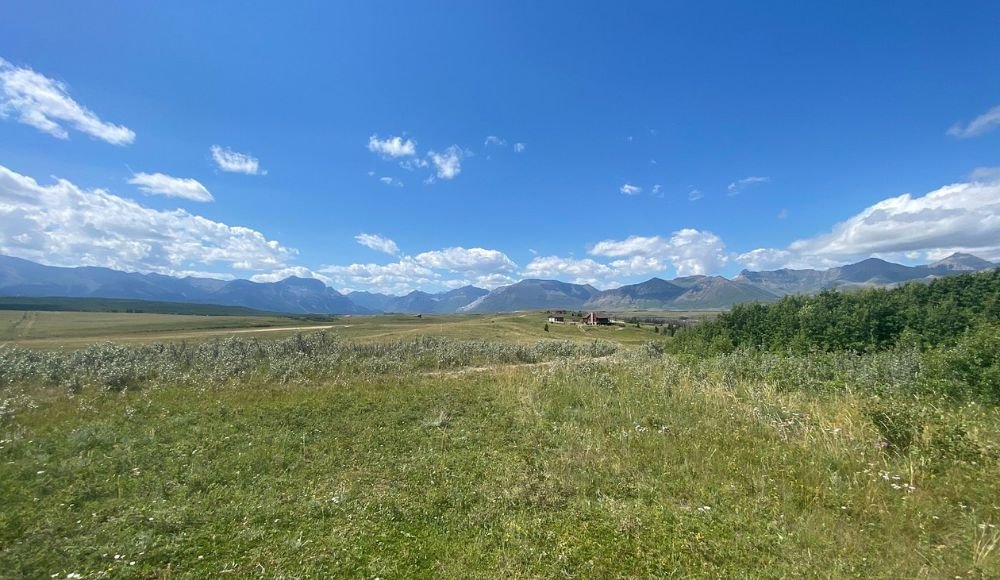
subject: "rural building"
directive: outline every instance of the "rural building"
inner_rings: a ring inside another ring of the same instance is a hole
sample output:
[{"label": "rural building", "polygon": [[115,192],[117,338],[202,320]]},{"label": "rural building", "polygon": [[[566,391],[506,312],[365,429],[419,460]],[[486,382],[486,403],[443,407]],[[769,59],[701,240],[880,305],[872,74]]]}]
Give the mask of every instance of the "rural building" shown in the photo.
[{"label": "rural building", "polygon": [[611,323],[610,318],[606,314],[597,312],[591,312],[582,319],[582,323],[586,325],[610,325]]},{"label": "rural building", "polygon": [[565,322],[565,316],[559,315],[550,315],[548,318],[548,322],[555,323],[561,323]]}]

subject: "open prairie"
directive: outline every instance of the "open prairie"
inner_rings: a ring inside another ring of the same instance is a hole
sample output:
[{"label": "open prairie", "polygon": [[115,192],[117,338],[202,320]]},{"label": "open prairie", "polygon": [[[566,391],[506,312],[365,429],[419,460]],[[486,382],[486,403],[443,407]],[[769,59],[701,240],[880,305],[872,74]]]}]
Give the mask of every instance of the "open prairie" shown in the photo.
[{"label": "open prairie", "polygon": [[[1000,334],[996,329],[999,275],[991,273],[884,291],[788,298],[772,306],[748,305],[672,336],[646,326],[590,327],[544,323],[543,313],[440,317],[390,316],[341,318],[328,328],[279,337],[244,330],[183,327],[168,331],[200,340],[93,344],[76,348],[35,348],[7,342],[0,356],[0,576],[77,578],[332,577],[767,577],[983,578],[1000,576],[1000,506]],[[138,336],[118,319],[73,315],[121,335]],[[60,332],[50,318],[40,317],[49,327],[48,347]],[[814,325],[817,310],[838,317]],[[955,302],[934,306],[943,291]]]},{"label": "open prairie", "polygon": [[[44,348],[77,348],[104,341],[135,343],[182,341],[200,341],[234,335],[250,334],[263,338],[284,338],[301,331],[324,329],[339,337],[370,341],[401,339],[424,336],[440,336],[459,339],[489,339],[520,342],[547,339],[582,341],[599,339],[628,344],[639,344],[657,336],[654,326],[646,323],[596,327],[573,324],[547,323],[545,312],[471,315],[374,315],[311,320],[298,317],[266,316],[211,316],[132,313],[13,311],[0,311],[0,344],[14,344]],[[657,316],[691,319],[716,316],[715,312],[695,312],[656,313]]]}]

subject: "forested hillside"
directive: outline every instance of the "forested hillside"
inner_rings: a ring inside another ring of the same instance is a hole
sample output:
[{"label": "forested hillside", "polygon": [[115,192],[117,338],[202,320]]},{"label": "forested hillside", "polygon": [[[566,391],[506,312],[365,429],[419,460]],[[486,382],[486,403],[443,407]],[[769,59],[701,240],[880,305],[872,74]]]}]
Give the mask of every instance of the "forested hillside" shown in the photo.
[{"label": "forested hillside", "polygon": [[927,346],[952,344],[970,330],[986,326],[996,327],[1000,319],[1000,269],[987,272],[940,279],[928,284],[912,283],[891,290],[873,289],[850,292],[826,291],[814,296],[787,296],[772,305],[748,304],[738,305],[712,322],[701,325],[678,336],[676,347],[683,351],[705,346],[722,351],[743,347],[782,351],[843,350],[861,352],[887,349],[902,343]]}]

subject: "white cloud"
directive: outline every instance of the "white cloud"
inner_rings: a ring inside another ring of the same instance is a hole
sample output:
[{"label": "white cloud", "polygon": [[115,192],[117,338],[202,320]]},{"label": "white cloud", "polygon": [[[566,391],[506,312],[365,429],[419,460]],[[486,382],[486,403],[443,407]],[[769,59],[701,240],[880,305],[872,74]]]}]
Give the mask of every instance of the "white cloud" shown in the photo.
[{"label": "white cloud", "polygon": [[736,260],[752,270],[770,270],[784,267],[788,264],[792,254],[786,250],[767,248],[759,248],[736,256]]},{"label": "white cloud", "polygon": [[974,182],[949,185],[915,198],[908,193],[881,201],[834,227],[830,233],[809,239],[796,241],[789,248],[797,253],[832,258],[851,258],[879,253],[894,252],[961,249],[993,253],[1000,244],[1000,181],[990,183]]},{"label": "white cloud", "polygon": [[957,138],[967,138],[981,135],[991,131],[1000,125],[1000,106],[995,106],[979,116],[965,126],[958,123],[952,126],[946,133]]},{"label": "white cloud", "polygon": [[526,144],[521,142],[516,142],[513,147],[515,152],[517,153],[521,153],[525,151],[526,149]]},{"label": "white cloud", "polygon": [[[657,265],[671,264],[680,276],[713,273],[727,263],[728,259],[723,241],[718,236],[710,232],[687,228],[675,232],[668,238],[657,236],[631,236],[624,240],[607,240],[596,243],[590,251],[591,255],[619,258],[632,261],[617,261],[619,269],[631,268],[630,273],[637,272],[638,267],[645,263],[648,272]],[[634,261],[635,257],[645,258],[645,261]]]},{"label": "white cloud", "polygon": [[82,265],[101,266],[130,271],[151,271],[169,274],[184,271],[197,271],[222,266],[243,270],[270,270],[283,267],[296,252],[250,228],[224,224],[179,209],[170,211],[155,210],[99,189],[83,190],[67,180],[58,180],[51,185],[40,185],[33,179],[0,166],[0,253],[54,265],[78,266]]},{"label": "white cloud", "polygon": [[989,260],[1000,259],[1000,180],[959,183],[945,186],[918,197],[907,194],[882,200],[833,227],[829,233],[795,241],[785,251],[763,248],[741,255],[736,259],[748,264],[762,256],[773,256],[783,265],[799,267],[807,266],[824,267],[874,256],[891,259],[897,256],[908,259],[935,259],[957,251],[971,253]]},{"label": "white cloud", "polygon": [[400,180],[389,176],[384,176],[379,178],[380,182],[386,185],[396,187],[403,187],[404,183]]},{"label": "white cloud", "polygon": [[0,57],[0,118],[15,117],[17,121],[26,124],[60,139],[69,139],[67,126],[113,145],[127,145],[134,141],[135,133],[127,127],[104,122],[94,113],[76,102],[69,95],[67,85],[40,74],[29,68],[19,68]]},{"label": "white cloud", "polygon": [[1000,167],[976,167],[970,174],[969,178],[971,181],[984,182],[989,182],[1000,181]]},{"label": "white cloud", "polygon": [[506,141],[498,136],[491,135],[487,136],[484,142],[484,146],[496,146],[501,147],[506,145]]},{"label": "white cloud", "polygon": [[429,162],[424,159],[420,158],[411,158],[400,161],[399,166],[409,171],[413,171],[416,169],[429,167]]},{"label": "white cloud", "polygon": [[430,268],[443,269],[459,272],[477,272],[481,273],[508,272],[515,270],[517,266],[505,253],[493,249],[453,247],[440,250],[420,253],[414,258],[417,263]]},{"label": "white cloud", "polygon": [[416,142],[410,139],[404,139],[400,136],[390,137],[381,141],[376,134],[370,136],[368,143],[368,149],[373,152],[387,158],[395,158],[412,156],[416,156]]},{"label": "white cloud", "polygon": [[127,182],[135,185],[143,192],[147,194],[181,198],[201,202],[212,202],[214,198],[207,188],[195,179],[187,178],[178,178],[159,173],[136,173]]},{"label": "white cloud", "polygon": [[517,280],[507,275],[499,273],[493,273],[489,274],[486,274],[475,277],[470,283],[475,286],[478,287],[491,290],[497,287],[515,283]]},{"label": "white cloud", "polygon": [[226,172],[242,173],[249,175],[267,175],[266,170],[262,170],[259,165],[259,160],[249,154],[236,152],[227,147],[223,148],[217,145],[213,145],[210,149],[212,157],[219,169]]},{"label": "white cloud", "polygon": [[628,183],[624,183],[619,189],[620,193],[627,195],[636,195],[642,192],[642,188]]},{"label": "white cloud", "polygon": [[254,282],[271,283],[280,281],[292,276],[300,278],[307,278],[316,279],[321,281],[328,286],[333,286],[332,281],[329,277],[311,270],[302,266],[291,266],[264,273],[256,274],[250,277],[250,280]]},{"label": "white cloud", "polygon": [[787,218],[788,216],[788,209],[784,208],[780,210],[776,216],[777,219],[782,220]]},{"label": "white cloud", "polygon": [[697,189],[690,189],[688,196],[689,201],[695,201],[700,200],[703,196],[702,192]]},{"label": "white cloud", "polygon": [[462,150],[458,146],[452,145],[442,153],[430,152],[429,156],[436,169],[437,177],[443,179],[448,180],[452,179],[460,173],[463,154]]},{"label": "white cloud", "polygon": [[355,236],[355,240],[360,244],[373,250],[393,255],[399,254],[400,250],[396,243],[392,240],[376,234],[361,233]]},{"label": "white cloud", "polygon": [[367,264],[333,265],[324,266],[318,271],[329,276],[335,288],[363,288],[391,294],[402,294],[440,282],[440,275],[417,263],[411,257],[405,257],[397,262],[382,265],[371,263]]},{"label": "white cloud", "polygon": [[582,284],[591,284],[597,286],[603,286],[609,278],[617,274],[615,270],[608,266],[591,259],[579,259],[554,256],[535,257],[524,269],[522,273],[527,278],[570,278],[573,283]]},{"label": "white cloud", "polygon": [[738,195],[748,187],[755,184],[770,182],[770,178],[765,176],[750,176],[736,181],[729,184],[728,189],[728,195],[733,196]]}]

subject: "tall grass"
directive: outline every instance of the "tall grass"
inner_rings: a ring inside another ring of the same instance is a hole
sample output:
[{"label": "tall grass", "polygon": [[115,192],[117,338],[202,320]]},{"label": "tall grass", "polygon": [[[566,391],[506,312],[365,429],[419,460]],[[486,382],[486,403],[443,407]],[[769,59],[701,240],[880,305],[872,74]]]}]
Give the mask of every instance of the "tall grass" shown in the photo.
[{"label": "tall grass", "polygon": [[234,339],[204,345],[102,346],[71,353],[0,349],[0,509],[0,577],[176,577],[664,577],[993,577],[997,575],[1000,416],[992,402],[952,397],[933,388],[946,364],[907,349],[863,355],[832,353],[804,355],[742,351],[704,358],[664,354],[658,344],[627,350],[602,342],[580,345],[548,341],[530,345],[424,339],[383,344],[354,344],[318,333],[276,342]]}]

